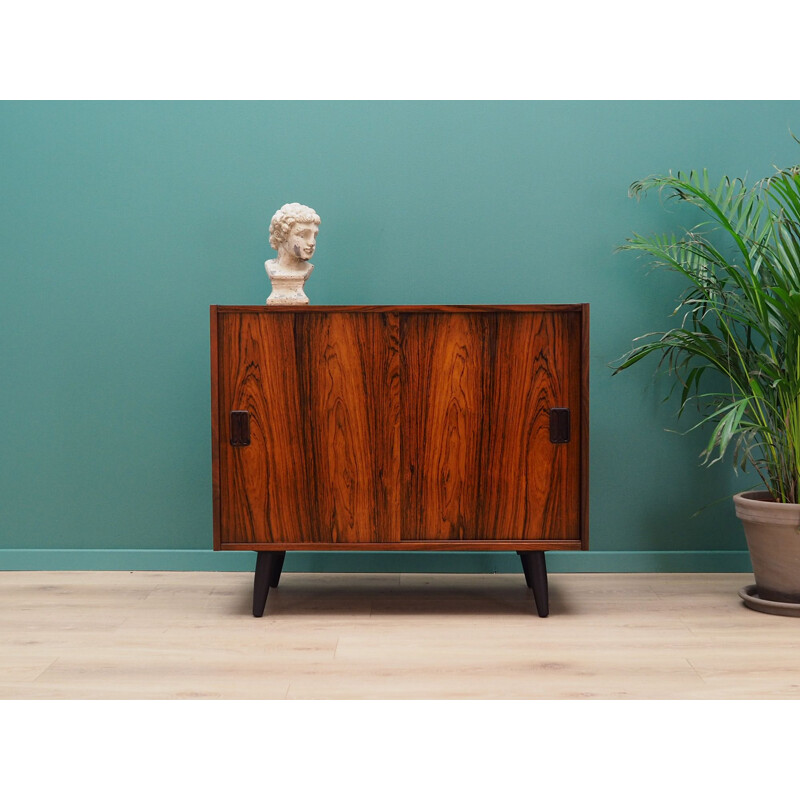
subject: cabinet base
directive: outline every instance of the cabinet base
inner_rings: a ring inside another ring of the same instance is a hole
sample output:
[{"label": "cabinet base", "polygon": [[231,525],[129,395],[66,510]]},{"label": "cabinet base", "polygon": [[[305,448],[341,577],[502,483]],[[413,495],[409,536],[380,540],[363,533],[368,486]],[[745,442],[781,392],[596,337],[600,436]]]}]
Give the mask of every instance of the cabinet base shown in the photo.
[{"label": "cabinet base", "polygon": [[[263,616],[270,586],[277,587],[279,582],[286,554],[286,551],[258,551],[254,579],[253,602],[253,616],[258,617]],[[517,551],[520,557],[527,586],[533,590],[535,604],[539,617],[547,617],[549,613],[549,595],[545,556],[545,551]]]}]

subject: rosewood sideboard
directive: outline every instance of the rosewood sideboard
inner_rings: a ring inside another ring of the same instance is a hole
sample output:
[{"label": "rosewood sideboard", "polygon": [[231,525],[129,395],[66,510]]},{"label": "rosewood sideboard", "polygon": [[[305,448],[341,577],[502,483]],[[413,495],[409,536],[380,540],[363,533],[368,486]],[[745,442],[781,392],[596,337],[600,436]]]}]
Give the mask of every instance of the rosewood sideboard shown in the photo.
[{"label": "rosewood sideboard", "polygon": [[588,304],[571,305],[399,306],[211,306],[211,370],[214,549],[257,551],[252,613],[262,616],[270,586],[277,587],[286,551],[384,550],[517,551],[540,617],[549,613],[545,551],[588,548]]}]

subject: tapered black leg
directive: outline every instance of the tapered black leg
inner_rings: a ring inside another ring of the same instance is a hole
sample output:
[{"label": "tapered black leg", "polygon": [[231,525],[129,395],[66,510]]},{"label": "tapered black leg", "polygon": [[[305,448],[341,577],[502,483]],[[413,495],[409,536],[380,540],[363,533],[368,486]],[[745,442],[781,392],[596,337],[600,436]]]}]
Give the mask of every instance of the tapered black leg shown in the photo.
[{"label": "tapered black leg", "polygon": [[526,558],[526,553],[520,551],[516,551],[520,557],[525,578],[528,588],[532,588],[532,581],[530,569],[528,560]]},{"label": "tapered black leg", "polygon": [[537,612],[540,617],[547,617],[549,613],[549,595],[545,556],[545,551],[528,551],[520,554],[527,581],[533,590]]},{"label": "tapered black leg", "polygon": [[260,618],[263,615],[270,585],[270,579],[275,553],[268,551],[258,551],[254,579],[253,602],[253,615]]},{"label": "tapered black leg", "polygon": [[545,551],[535,551],[531,553],[531,574],[534,597],[539,617],[547,617],[549,613],[549,594],[545,555]]},{"label": "tapered black leg", "polygon": [[271,570],[269,580],[269,586],[274,588],[278,586],[286,554],[284,550],[273,554],[274,558],[272,559]]}]

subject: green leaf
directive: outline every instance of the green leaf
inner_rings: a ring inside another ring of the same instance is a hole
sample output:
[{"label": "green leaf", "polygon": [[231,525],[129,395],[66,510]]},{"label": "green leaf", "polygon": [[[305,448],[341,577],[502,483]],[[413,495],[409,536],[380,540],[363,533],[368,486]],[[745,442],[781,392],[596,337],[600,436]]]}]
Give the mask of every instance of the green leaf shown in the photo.
[{"label": "green leaf", "polygon": [[[677,272],[687,283],[672,314],[678,324],[666,332],[639,337],[633,348],[614,365],[614,375],[657,352],[658,367],[673,378],[672,388],[679,390],[679,415],[694,401],[703,416],[689,431],[709,423],[712,428],[703,456],[705,463],[714,463],[725,456],[733,444],[735,466],[753,466],[776,498],[797,498],[800,481],[800,165],[781,170],[749,187],[741,179],[724,177],[714,185],[707,170],[654,175],[632,183],[628,193],[640,201],[653,189],[675,202],[694,205],[706,218],[688,229],[646,236],[635,234],[617,249],[636,251],[654,266]],[[700,392],[701,383],[723,389]]]}]

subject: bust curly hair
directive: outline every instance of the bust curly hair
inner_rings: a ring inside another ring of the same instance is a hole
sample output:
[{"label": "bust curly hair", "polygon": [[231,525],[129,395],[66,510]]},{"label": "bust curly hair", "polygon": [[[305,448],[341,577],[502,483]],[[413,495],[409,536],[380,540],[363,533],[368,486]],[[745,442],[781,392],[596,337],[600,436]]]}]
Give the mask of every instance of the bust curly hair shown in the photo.
[{"label": "bust curly hair", "polygon": [[273,215],[269,229],[269,243],[272,248],[277,251],[280,245],[287,239],[292,226],[298,223],[314,224],[320,225],[320,218],[312,208],[298,203],[289,203],[284,205]]}]

